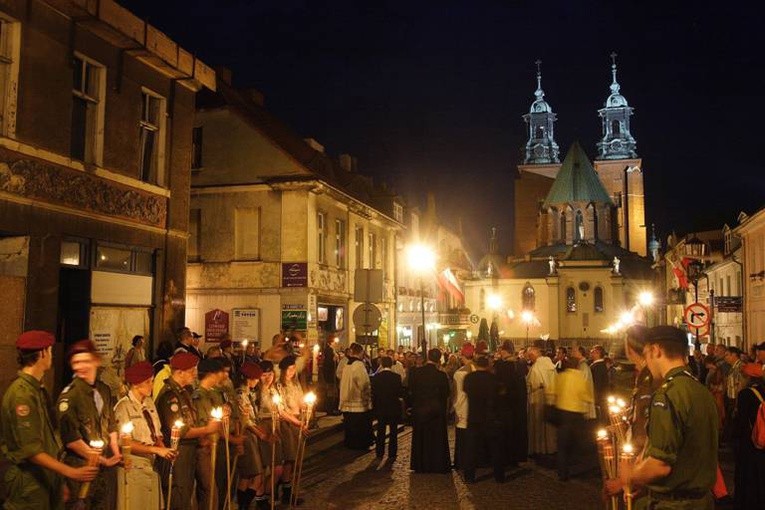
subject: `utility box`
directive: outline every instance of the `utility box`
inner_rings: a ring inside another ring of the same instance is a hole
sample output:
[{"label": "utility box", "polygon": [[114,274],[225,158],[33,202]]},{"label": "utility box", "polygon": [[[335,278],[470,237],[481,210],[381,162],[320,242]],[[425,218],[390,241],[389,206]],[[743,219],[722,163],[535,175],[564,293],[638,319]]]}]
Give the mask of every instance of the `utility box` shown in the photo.
[{"label": "utility box", "polygon": [[383,271],[380,269],[356,269],[354,276],[354,299],[356,302],[377,303],[382,303],[384,294],[383,277]]}]

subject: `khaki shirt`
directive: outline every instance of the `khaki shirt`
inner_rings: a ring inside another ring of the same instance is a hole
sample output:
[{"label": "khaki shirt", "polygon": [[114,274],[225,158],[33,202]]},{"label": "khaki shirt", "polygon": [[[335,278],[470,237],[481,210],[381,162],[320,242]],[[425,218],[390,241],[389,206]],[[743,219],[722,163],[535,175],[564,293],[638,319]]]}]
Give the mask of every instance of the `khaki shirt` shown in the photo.
[{"label": "khaki shirt", "polygon": [[161,433],[161,426],[159,416],[153,400],[148,396],[141,402],[136,399],[131,390],[130,392],[118,402],[114,410],[116,419],[120,427],[129,421],[133,424],[134,428],[132,434],[133,440],[151,446],[155,445],[157,437],[152,437],[152,430],[143,411],[147,412],[151,420],[154,432],[158,437]]},{"label": "khaki shirt", "polygon": [[192,442],[196,443],[197,439],[183,439],[190,427],[195,427],[197,421],[196,412],[192,402],[191,395],[188,389],[182,387],[170,377],[165,380],[164,385],[156,399],[156,408],[158,413],[165,446],[171,446],[171,430],[177,420],[181,420],[185,425],[180,431],[180,436],[183,442]]},{"label": "khaki shirt", "polygon": [[[118,431],[111,404],[111,391],[106,384],[96,379],[93,387],[80,378],[75,378],[62,392],[58,399],[57,410],[61,439],[65,445],[80,439],[87,444],[93,440],[102,440],[105,444],[105,452],[109,452],[110,433]],[[98,410],[95,401],[97,391],[103,403],[100,413]],[[71,452],[67,459],[77,455]]]},{"label": "khaki shirt", "polygon": [[666,375],[664,383],[655,391],[650,405],[648,421],[648,435],[644,458],[653,457],[671,466],[671,471],[669,475],[647,486],[650,491],[662,494],[678,493],[683,494],[696,493],[703,494],[709,491],[715,482],[718,462],[718,447],[717,412],[714,400],[709,391],[690,374],[685,366],[671,369]]},{"label": "khaki shirt", "polygon": [[221,391],[217,388],[206,389],[200,385],[194,392],[192,396],[192,401],[196,414],[197,419],[195,425],[198,427],[206,426],[211,417],[211,412],[213,408],[223,406],[224,402]]}]

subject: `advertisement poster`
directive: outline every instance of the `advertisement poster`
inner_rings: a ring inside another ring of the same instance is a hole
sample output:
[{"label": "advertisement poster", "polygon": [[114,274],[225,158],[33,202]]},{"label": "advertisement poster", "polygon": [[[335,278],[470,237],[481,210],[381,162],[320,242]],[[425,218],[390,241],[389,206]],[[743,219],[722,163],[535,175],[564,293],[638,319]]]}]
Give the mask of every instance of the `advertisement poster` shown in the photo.
[{"label": "advertisement poster", "polygon": [[205,313],[205,342],[220,342],[223,337],[229,332],[229,313],[219,309],[215,309]]},{"label": "advertisement poster", "polygon": [[307,263],[282,263],[282,287],[307,287],[308,276]]},{"label": "advertisement poster", "polygon": [[232,340],[241,340],[245,339],[252,340],[260,340],[260,313],[259,309],[232,309],[231,334]]},{"label": "advertisement poster", "polygon": [[287,331],[292,330],[305,331],[307,328],[307,311],[302,305],[283,305],[281,316],[281,329]]},{"label": "advertisement poster", "polygon": [[90,328],[89,337],[94,343],[106,367],[112,367],[120,377],[123,373],[125,356],[131,347],[132,338],[136,335],[149,336],[149,309],[131,307],[127,308],[111,307],[92,307],[90,314]]}]

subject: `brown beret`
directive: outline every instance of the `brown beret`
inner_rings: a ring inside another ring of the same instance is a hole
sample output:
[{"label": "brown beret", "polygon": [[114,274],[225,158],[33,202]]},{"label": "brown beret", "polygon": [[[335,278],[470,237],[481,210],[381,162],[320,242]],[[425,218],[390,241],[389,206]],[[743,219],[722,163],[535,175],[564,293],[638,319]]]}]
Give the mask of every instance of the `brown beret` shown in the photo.
[{"label": "brown beret", "polygon": [[262,375],[263,371],[259,365],[250,361],[246,361],[240,368],[240,372],[248,379],[258,379]]},{"label": "brown beret", "polygon": [[190,353],[186,352],[179,352],[170,358],[170,363],[171,369],[178,370],[188,370],[198,365],[199,359],[198,357]]},{"label": "brown beret", "polygon": [[67,356],[68,360],[72,357],[77,354],[85,353],[89,353],[94,355],[98,355],[97,349],[95,345],[91,340],[87,339],[83,339],[73,344],[69,349]]},{"label": "brown beret", "polygon": [[474,354],[475,350],[474,346],[470,343],[464,343],[461,349],[461,355],[467,358],[472,358]]},{"label": "brown beret", "polygon": [[125,371],[125,381],[130,384],[133,385],[141,383],[153,377],[153,367],[149,361],[143,361],[128,367]]},{"label": "brown beret", "polygon": [[22,333],[16,340],[16,348],[28,350],[42,350],[54,344],[55,340],[54,336],[49,332],[38,330],[33,330]]}]

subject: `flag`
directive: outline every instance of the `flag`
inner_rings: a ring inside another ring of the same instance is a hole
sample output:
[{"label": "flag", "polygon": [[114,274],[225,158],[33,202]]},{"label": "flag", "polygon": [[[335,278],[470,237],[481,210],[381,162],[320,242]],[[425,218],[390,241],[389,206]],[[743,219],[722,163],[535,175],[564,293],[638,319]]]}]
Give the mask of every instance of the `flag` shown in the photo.
[{"label": "flag", "polygon": [[457,279],[450,268],[446,267],[438,276],[439,285],[451,295],[457,302],[463,303],[465,298],[464,294]]},{"label": "flag", "polygon": [[687,275],[687,267],[689,259],[683,258],[679,267],[672,260],[668,258],[668,260],[672,266],[672,271],[676,279],[678,284],[678,288],[686,290],[689,288],[688,280]]}]

